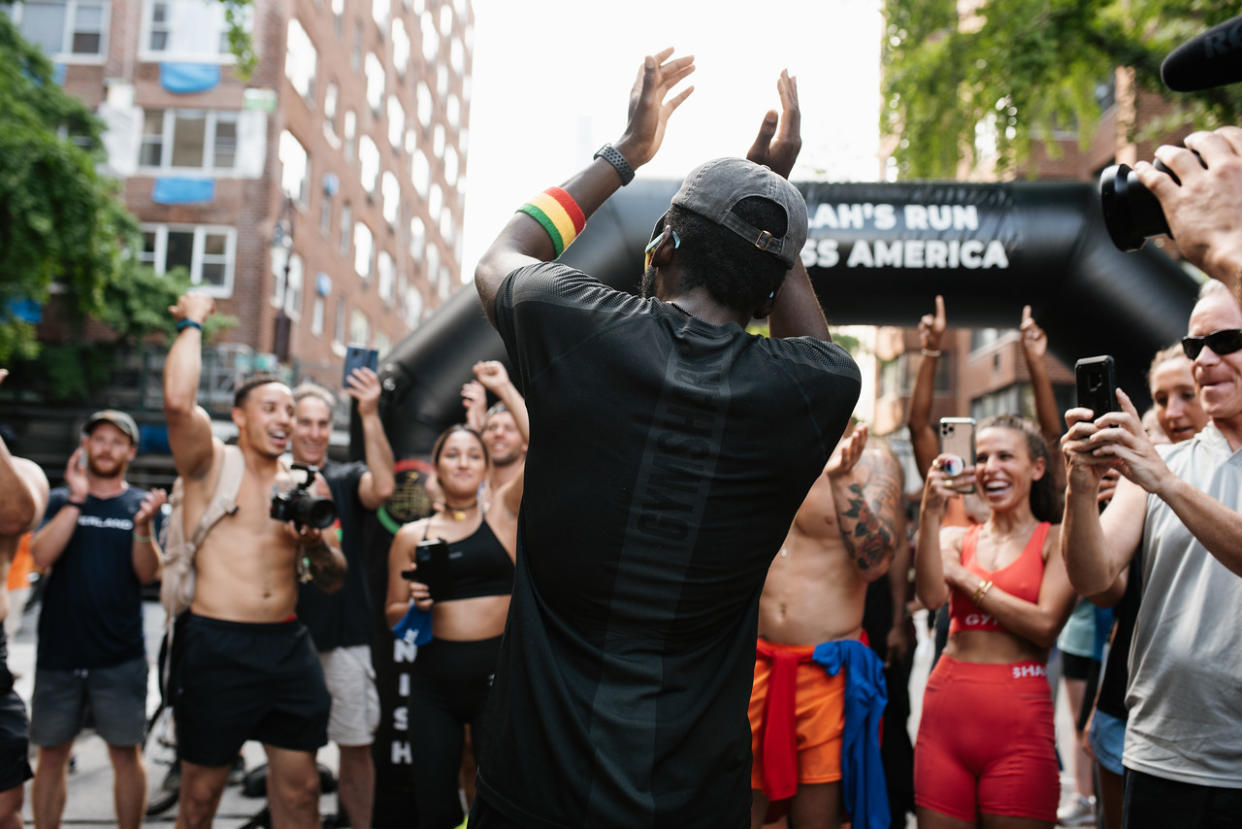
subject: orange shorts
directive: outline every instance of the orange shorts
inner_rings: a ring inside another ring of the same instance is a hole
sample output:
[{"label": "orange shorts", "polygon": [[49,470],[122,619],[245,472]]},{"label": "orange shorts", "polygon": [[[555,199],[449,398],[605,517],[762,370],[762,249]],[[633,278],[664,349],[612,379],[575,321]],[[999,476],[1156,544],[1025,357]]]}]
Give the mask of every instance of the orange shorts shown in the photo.
[{"label": "orange shorts", "polygon": [[[841,752],[844,723],[845,671],[830,677],[822,666],[814,661],[798,664],[796,671],[796,741],[798,756],[798,783],[805,784],[833,782],[841,779]],[[756,657],[752,694],[748,711],[752,734],[752,790],[763,789],[761,736],[771,665],[766,658]],[[770,646],[802,657],[813,652],[815,646],[787,646],[774,644]]]}]

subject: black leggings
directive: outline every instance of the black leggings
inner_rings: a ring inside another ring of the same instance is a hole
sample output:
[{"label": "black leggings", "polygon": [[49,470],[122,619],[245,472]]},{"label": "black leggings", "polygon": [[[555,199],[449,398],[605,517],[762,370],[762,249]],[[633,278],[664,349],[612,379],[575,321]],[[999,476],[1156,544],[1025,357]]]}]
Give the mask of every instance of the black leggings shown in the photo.
[{"label": "black leggings", "polygon": [[412,670],[409,721],[414,748],[412,771],[415,788],[416,809],[419,829],[452,829],[460,824],[463,817],[458,789],[465,725],[470,724],[475,757],[481,756],[484,739],[483,712],[498,660],[501,636],[485,640],[460,642],[435,639],[419,648]]}]

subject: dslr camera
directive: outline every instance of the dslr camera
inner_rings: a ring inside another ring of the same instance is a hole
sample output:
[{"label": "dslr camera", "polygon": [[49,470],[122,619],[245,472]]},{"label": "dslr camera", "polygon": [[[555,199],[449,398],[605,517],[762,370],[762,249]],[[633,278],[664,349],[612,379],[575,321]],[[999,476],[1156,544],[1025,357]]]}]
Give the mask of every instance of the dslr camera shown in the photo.
[{"label": "dslr camera", "polygon": [[[1169,226],[1161,205],[1157,197],[1139,181],[1137,173],[1126,164],[1113,164],[1102,171],[1099,183],[1099,192],[1106,230],[1114,244],[1122,251],[1134,251],[1140,249],[1148,237],[1170,233]],[[1158,159],[1153,162],[1154,167],[1180,184],[1180,179]]]},{"label": "dslr camera", "polygon": [[299,529],[304,525],[319,529],[325,529],[333,524],[338,516],[334,502],[330,499],[314,495],[308,489],[318,473],[317,467],[303,464],[293,464],[292,471],[303,473],[302,480],[294,485],[293,489],[273,494],[270,505],[270,517],[281,522],[291,522]]}]

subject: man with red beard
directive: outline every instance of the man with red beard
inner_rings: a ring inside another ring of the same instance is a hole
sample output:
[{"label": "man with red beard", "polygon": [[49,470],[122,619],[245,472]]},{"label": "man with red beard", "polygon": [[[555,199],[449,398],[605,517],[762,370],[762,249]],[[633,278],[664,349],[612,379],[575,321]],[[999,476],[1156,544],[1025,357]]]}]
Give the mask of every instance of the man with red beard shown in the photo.
[{"label": "man with red beard", "polygon": [[[267,787],[274,826],[317,826],[319,791],[314,752],[325,743],[330,700],[312,638],[295,617],[299,576],[313,580],[325,593],[341,589],[347,564],[331,533],[271,518],[272,493],[288,490],[303,477],[281,462],[293,433],[295,412],[292,392],[279,378],[264,376],[249,380],[236,389],[231,417],[238,432],[238,447],[227,447],[213,434],[209,415],[195,403],[201,371],[202,324],[215,308],[210,296],[186,293],[171,310],[178,333],[166,360],[164,375],[164,407],[175,467],[182,480],[184,530],[192,531],[215,497],[217,482],[231,453],[240,452],[244,470],[232,510],[212,526],[197,549],[194,561],[195,585],[189,609],[177,622],[169,684],[182,766],[178,827],[210,827],[231,763],[245,740],[262,741],[269,764]],[[329,495],[321,475],[314,484],[317,496]]]},{"label": "man with red beard", "polygon": [[115,776],[114,803],[118,826],[139,827],[145,808],[146,781],[140,753],[145,730],[148,663],[145,656],[140,586],[158,577],[161,559],[153,541],[152,519],[166,499],[163,490],[148,492],[128,485],[124,476],[137,451],[138,429],[133,419],[122,411],[104,410],[93,414],[85,424],[81,444],[71,455],[64,471],[64,486],[52,489],[44,521],[30,545],[35,567],[50,570],[39,621],[35,682],[32,700],[31,741],[40,748],[32,790],[33,811],[38,826],[58,826],[66,799],[66,770],[73,744],[89,710],[99,735],[106,741]]},{"label": "man with red beard", "polygon": [[[25,781],[32,776],[28,758],[27,718],[25,704],[13,689],[14,678],[7,666],[7,643],[0,628],[0,826],[20,826]],[[30,460],[11,455],[4,441],[0,438],[0,492],[5,494],[0,500],[0,571],[5,577],[22,538],[36,526],[44,511],[48,498],[48,482],[42,470]],[[10,612],[7,592],[0,587],[0,618]],[[7,376],[7,369],[0,369],[0,384]]]}]

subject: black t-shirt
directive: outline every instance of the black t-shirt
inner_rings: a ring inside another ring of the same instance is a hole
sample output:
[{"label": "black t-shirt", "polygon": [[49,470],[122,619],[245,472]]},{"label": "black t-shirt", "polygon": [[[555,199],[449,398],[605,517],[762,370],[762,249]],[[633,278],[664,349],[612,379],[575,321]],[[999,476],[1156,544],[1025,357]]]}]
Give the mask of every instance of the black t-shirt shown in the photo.
[{"label": "black t-shirt", "polygon": [[1129,658],[1132,646],[1134,630],[1141,603],[1142,581],[1141,551],[1133,557],[1129,570],[1126,590],[1116,609],[1116,628],[1101,678],[1096,705],[1100,711],[1122,720],[1128,719],[1128,710],[1125,704],[1126,691],[1129,678]]},{"label": "black t-shirt", "polygon": [[325,594],[310,582],[300,585],[296,615],[310,632],[317,650],[325,651],[341,647],[370,644],[371,604],[362,539],[362,521],[365,508],[358,497],[358,484],[368,468],[362,461],[344,464],[328,460],[321,470],[328,484],[337,509],[342,551],[347,561],[347,570],[342,588],[334,594]]},{"label": "black t-shirt", "polygon": [[[131,486],[120,495],[102,500],[89,495],[78,515],[77,528],[50,570],[38,624],[37,663],[39,668],[65,670],[99,668],[117,665],[145,655],[141,603],[141,587],[133,567],[133,519],[147,493]],[[42,524],[51,521],[69,499],[67,487],[53,488]]]},{"label": "black t-shirt", "polygon": [[751,755],[747,709],[753,675],[758,601],[768,568],[796,511],[839,438],[859,395],[860,372],[843,348],[811,338],[771,339],[685,317],[669,305],[620,293],[563,264],[538,264],[509,274],[496,301],[496,321],[530,411],[531,435],[519,527],[516,582],[495,683],[488,700],[487,739],[479,763],[479,788],[490,805],[521,825],[571,827],[742,827],[749,822]]}]

